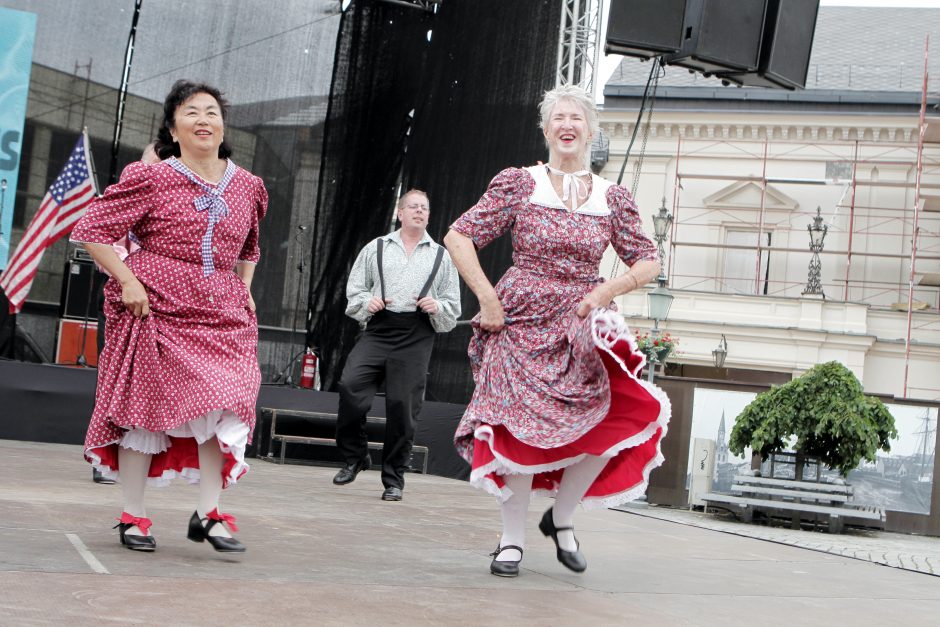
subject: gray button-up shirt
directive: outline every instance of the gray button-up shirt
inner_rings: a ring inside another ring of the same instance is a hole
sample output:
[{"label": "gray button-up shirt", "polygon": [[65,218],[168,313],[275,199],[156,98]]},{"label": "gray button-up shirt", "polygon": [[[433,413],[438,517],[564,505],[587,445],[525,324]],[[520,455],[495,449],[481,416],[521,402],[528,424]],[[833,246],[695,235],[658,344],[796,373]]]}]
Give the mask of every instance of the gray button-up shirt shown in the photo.
[{"label": "gray button-up shirt", "polygon": [[[383,251],[383,270],[385,285],[385,297],[393,302],[385,307],[392,312],[413,312],[417,310],[416,298],[430,275],[439,246],[426,232],[409,257],[406,253],[399,230],[380,238],[384,240]],[[368,313],[367,305],[371,299],[382,295],[377,262],[377,240],[373,240],[360,251],[349,276],[346,293],[348,302],[346,314],[360,323],[364,327],[373,314]],[[429,316],[432,326],[436,332],[447,332],[454,328],[461,312],[458,273],[446,249],[438,272],[427,295],[435,299],[438,305],[438,313]]]}]

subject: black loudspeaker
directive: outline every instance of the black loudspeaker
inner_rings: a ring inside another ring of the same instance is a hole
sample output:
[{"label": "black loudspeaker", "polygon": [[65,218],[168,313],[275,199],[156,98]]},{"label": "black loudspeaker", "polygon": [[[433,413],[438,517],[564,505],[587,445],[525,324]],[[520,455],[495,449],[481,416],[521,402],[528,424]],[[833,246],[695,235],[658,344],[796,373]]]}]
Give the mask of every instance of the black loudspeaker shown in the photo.
[{"label": "black loudspeaker", "polygon": [[73,258],[65,263],[59,311],[59,317],[80,320],[95,320],[97,316],[97,290],[108,277],[98,272],[93,262],[89,260]]},{"label": "black loudspeaker", "polygon": [[678,65],[709,75],[730,72],[754,72],[758,70],[761,57],[761,42],[769,7],[769,0],[688,0],[684,20],[684,38],[680,51],[664,57],[664,63]]},{"label": "black loudspeaker", "polygon": [[679,52],[684,40],[683,33],[687,0],[611,0],[608,21],[605,50],[609,54],[617,54],[639,57],[646,59],[665,54]]},{"label": "black loudspeaker", "polygon": [[739,73],[735,72],[719,74],[723,78],[740,85],[771,87],[783,87],[789,89],[804,88],[806,82],[820,0],[770,0],[768,8],[768,13],[763,34],[758,73]]}]

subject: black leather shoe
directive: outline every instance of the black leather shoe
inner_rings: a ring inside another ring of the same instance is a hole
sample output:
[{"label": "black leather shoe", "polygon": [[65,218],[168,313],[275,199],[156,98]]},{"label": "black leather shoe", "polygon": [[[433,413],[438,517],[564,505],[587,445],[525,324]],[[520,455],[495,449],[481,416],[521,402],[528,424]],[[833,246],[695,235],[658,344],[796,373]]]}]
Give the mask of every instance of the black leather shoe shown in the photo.
[{"label": "black leather shoe", "polygon": [[187,537],[190,541],[199,542],[208,541],[217,552],[244,552],[247,548],[237,538],[210,535],[209,532],[214,525],[226,523],[232,532],[238,530],[233,516],[226,514],[221,514],[216,509],[208,513],[206,518],[199,519],[198,512],[194,512],[189,522]]},{"label": "black leather shoe", "polygon": [[364,470],[368,470],[371,466],[371,457],[367,455],[357,463],[348,464],[338,471],[333,479],[333,483],[337,485],[344,485],[354,481],[358,473]]},{"label": "black leather shoe", "polygon": [[147,518],[134,517],[124,511],[118,523],[114,528],[119,529],[119,532],[121,544],[132,550],[148,552],[154,551],[156,547],[155,539],[149,535],[144,536],[126,533],[129,528],[136,526],[146,534],[153,523]]},{"label": "black leather shoe", "polygon": [[382,494],[381,498],[385,501],[401,501],[403,497],[403,492],[401,488],[393,487],[387,487]]},{"label": "black leather shoe", "polygon": [[98,469],[92,468],[93,472],[92,476],[93,478],[93,482],[101,484],[112,484],[117,483],[112,479],[104,477],[102,473],[97,470]]},{"label": "black leather shoe", "polygon": [[[494,553],[490,554],[494,558],[490,566],[491,573],[498,576],[505,577],[516,577],[519,573],[519,566],[523,552],[521,547],[514,545],[508,545],[497,548]],[[500,561],[496,559],[502,552],[510,549],[517,550],[520,554],[520,559],[515,561]]]},{"label": "black leather shoe", "polygon": [[573,532],[573,527],[555,527],[553,519],[553,509],[549,508],[544,514],[539,524],[539,528],[545,536],[551,537],[556,546],[556,553],[558,561],[571,570],[575,572],[583,572],[587,566],[585,558],[579,549],[579,542],[575,539],[578,550],[572,551],[563,550],[559,545],[557,535],[559,531],[564,531],[569,530]]}]

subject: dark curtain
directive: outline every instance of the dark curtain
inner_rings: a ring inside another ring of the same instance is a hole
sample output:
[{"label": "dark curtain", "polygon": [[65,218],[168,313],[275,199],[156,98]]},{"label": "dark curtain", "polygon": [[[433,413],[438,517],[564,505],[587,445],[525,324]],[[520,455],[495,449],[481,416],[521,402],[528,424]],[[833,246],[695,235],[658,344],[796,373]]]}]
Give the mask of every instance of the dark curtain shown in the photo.
[{"label": "dark curtain", "polygon": [[333,389],[345,359],[359,329],[345,314],[345,284],[356,255],[367,242],[389,231],[398,189],[405,142],[423,78],[423,65],[428,50],[427,31],[432,28],[432,13],[373,0],[356,0],[342,16],[337,44],[333,78],[325,129],[319,190],[315,215],[308,313],[308,343],[319,350],[323,389]]},{"label": "dark curtain", "polygon": [[[560,0],[447,0],[442,6],[434,28],[430,54],[405,167],[405,185],[429,192],[431,211],[429,231],[434,238],[442,238],[453,221],[477,201],[494,175],[506,167],[532,165],[548,157],[539,125],[537,106],[544,92],[554,86],[560,18]],[[430,400],[467,403],[473,388],[466,351],[471,331],[470,326],[460,326],[454,331],[437,337],[430,370],[427,395]],[[481,265],[494,284],[511,263],[511,241],[507,234],[480,252]],[[462,284],[463,319],[469,320],[480,310],[474,295]]]},{"label": "dark curtain", "polygon": [[[345,14],[340,27],[321,172],[310,298],[309,340],[320,348],[324,389],[333,389],[358,328],[345,315],[345,283],[356,254],[365,243],[389,230],[397,186],[427,190],[431,206],[430,235],[439,242],[455,218],[475,203],[492,177],[505,167],[530,165],[547,158],[536,109],[542,93],[554,85],[561,0],[447,0],[432,14],[375,1],[357,0]],[[471,328],[462,325],[453,332],[437,336],[427,391],[427,400],[466,403],[473,389],[466,352]],[[511,263],[511,243],[506,236],[480,253],[483,268],[494,283]],[[462,296],[465,320],[479,311],[476,299],[464,286]]]}]

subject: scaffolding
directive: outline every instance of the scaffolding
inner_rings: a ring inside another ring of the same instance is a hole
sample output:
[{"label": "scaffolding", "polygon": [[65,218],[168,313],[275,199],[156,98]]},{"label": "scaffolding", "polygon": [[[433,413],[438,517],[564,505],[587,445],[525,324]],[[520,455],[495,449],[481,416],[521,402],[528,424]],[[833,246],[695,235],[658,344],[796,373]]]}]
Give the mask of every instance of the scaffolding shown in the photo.
[{"label": "scaffolding", "polygon": [[[820,251],[827,274],[823,282],[825,297],[907,312],[903,393],[906,398],[914,327],[940,327],[940,116],[928,115],[928,105],[938,98],[930,89],[928,71],[928,47],[925,43],[924,72],[918,123],[910,132],[892,134],[888,129],[856,129],[838,138],[834,127],[787,126],[765,137],[754,125],[737,125],[737,130],[701,133],[696,129],[680,129],[674,157],[675,173],[672,195],[672,222],[666,275],[672,288],[800,298],[806,281],[802,279],[812,255],[806,230],[818,207],[815,201],[810,207],[794,202],[784,211],[788,189],[803,197],[840,197],[836,204],[822,207],[828,228],[828,247]],[[748,205],[723,204],[718,196],[751,185],[756,198]],[[747,259],[746,269],[739,263],[733,279],[725,275],[731,259]],[[728,241],[727,232],[736,229],[752,239],[745,243]],[[820,173],[825,163],[826,177],[792,177],[793,169]],[[828,186],[810,195],[804,186]],[[803,275],[796,273],[797,264],[802,263]],[[725,234],[716,238],[715,225]],[[769,206],[772,194],[778,206]],[[914,310],[920,311],[915,324]]]}]

